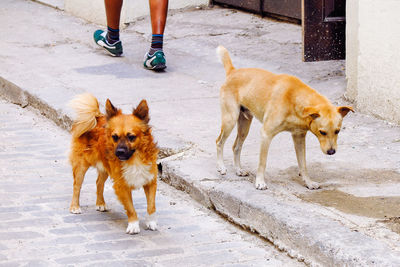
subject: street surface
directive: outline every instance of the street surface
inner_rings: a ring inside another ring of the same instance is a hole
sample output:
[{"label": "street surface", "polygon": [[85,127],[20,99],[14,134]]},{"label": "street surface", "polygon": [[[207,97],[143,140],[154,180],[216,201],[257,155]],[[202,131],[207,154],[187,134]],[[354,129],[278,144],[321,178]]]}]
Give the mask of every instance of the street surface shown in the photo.
[{"label": "street surface", "polygon": [[[205,207],[214,209],[235,223],[253,230],[292,257],[311,265],[336,266],[400,266],[400,127],[359,111],[346,115],[339,136],[337,154],[329,156],[322,154],[317,137],[307,134],[307,168],[311,179],[321,184],[321,190],[308,190],[300,180],[292,139],[289,133],[278,134],[271,143],[265,174],[268,190],[256,190],[253,184],[259,156],[261,123],[254,120],[242,151],[242,167],[249,172],[249,177],[238,177],[234,172],[232,147],[236,130],[226,142],[224,159],[228,172],[223,176],[217,173],[215,141],[220,131],[219,89],[225,78],[225,72],[215,53],[216,46],[223,45],[229,50],[235,68],[258,67],[277,73],[293,74],[331,100],[334,105],[358,105],[346,101],[345,61],[302,62],[301,58],[302,48],[302,26],[261,17],[257,15],[222,7],[195,7],[169,12],[164,41],[164,49],[168,67],[165,72],[157,73],[143,69],[143,56],[151,40],[150,16],[145,16],[134,21],[121,30],[121,37],[124,47],[124,57],[111,57],[93,42],[93,31],[103,27],[75,17],[67,12],[27,0],[3,0],[0,9],[0,28],[3,38],[0,44],[0,96],[14,103],[33,108],[68,130],[72,111],[66,103],[77,94],[89,92],[97,97],[102,111],[107,98],[127,113],[144,98],[148,101],[154,134],[163,153],[161,179],[186,193]],[[22,211],[17,211],[19,218],[9,219],[10,215],[4,212],[8,221],[21,220],[46,229],[41,231],[22,229],[43,236],[52,234],[52,240],[59,238],[47,229],[60,222],[74,226],[86,218],[94,224],[107,224],[106,233],[112,234],[107,243],[141,241],[147,235],[158,238],[169,233],[191,241],[184,229],[175,229],[180,222],[170,223],[160,215],[160,233],[143,232],[133,238],[122,234],[127,222],[122,210],[109,185],[107,199],[112,211],[104,214],[94,212],[94,173],[90,174],[85,184],[82,199],[84,215],[74,217],[67,212],[72,184],[70,170],[65,161],[65,151],[70,139],[65,132],[63,138],[52,140],[55,130],[51,126],[50,135],[37,133],[43,142],[11,150],[13,135],[1,145],[4,153],[0,167],[12,172],[4,182],[1,206],[10,207],[27,203],[27,219]],[[94,237],[81,236],[81,228],[72,231],[67,240],[53,242],[70,242],[63,255],[54,258],[78,255],[97,255],[85,242],[100,242]],[[10,244],[0,246],[0,254],[15,259],[29,258],[46,254],[36,242],[41,238],[31,238],[33,250],[24,250],[20,253],[2,253]],[[36,142],[37,138],[18,121],[10,130],[17,128],[18,136],[26,142]],[[165,256],[166,260],[196,257],[187,250],[193,246],[183,243],[184,253]],[[97,251],[111,261],[122,256],[107,247]],[[158,211],[175,210],[180,206],[167,204],[160,192]],[[31,213],[55,213],[50,208],[62,212],[51,216],[30,218]],[[18,185],[19,181],[42,175],[39,182]],[[230,262],[224,257],[199,257],[203,259]],[[211,240],[219,235],[210,231]],[[145,211],[139,202],[137,206],[140,212]],[[41,209],[29,211],[32,205]],[[18,156],[13,163],[6,160]],[[184,225],[194,225],[186,219]],[[180,244],[173,239],[168,243]],[[42,153],[36,153],[34,149],[41,149]],[[50,187],[47,179],[53,179]],[[235,254],[231,260],[237,262]],[[200,231],[206,226],[198,226]]]},{"label": "street surface", "polygon": [[234,225],[192,200],[188,195],[173,188],[160,181],[157,198],[158,231],[145,231],[142,223],[146,212],[146,202],[143,190],[133,192],[134,204],[141,220],[141,232],[137,235],[125,234],[127,219],[122,207],[115,197],[110,179],[106,182],[105,197],[110,212],[95,212],[95,171],[88,171],[81,194],[82,215],[71,215],[68,210],[72,191],[72,178],[67,159],[70,135],[31,110],[20,107],[0,100],[0,266],[52,266],[56,265],[83,266],[216,266],[224,265],[235,266],[303,266],[303,264],[289,257],[264,240]]}]

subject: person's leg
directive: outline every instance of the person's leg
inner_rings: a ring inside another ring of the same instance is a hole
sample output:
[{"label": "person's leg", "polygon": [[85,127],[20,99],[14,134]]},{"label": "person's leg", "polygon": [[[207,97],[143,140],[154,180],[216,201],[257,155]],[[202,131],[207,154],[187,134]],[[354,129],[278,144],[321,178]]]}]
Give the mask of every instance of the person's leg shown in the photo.
[{"label": "person's leg", "polygon": [[112,28],[115,29],[119,29],[120,18],[120,14],[123,2],[123,0],[105,0],[104,3],[105,3],[105,7],[107,20],[107,26]]},{"label": "person's leg", "polygon": [[163,34],[165,28],[167,16],[168,8],[168,0],[149,0],[152,31],[153,34]]},{"label": "person's leg", "polygon": [[163,36],[167,18],[168,6],[168,0],[149,0],[150,11],[152,31],[152,39],[151,46],[149,51],[146,55],[144,66],[149,69],[165,69],[165,60],[163,52]]},{"label": "person's leg", "polygon": [[123,2],[123,0],[105,0],[105,6],[107,21],[107,41],[111,44],[115,43],[115,42],[119,41],[119,31],[120,15]]},{"label": "person's leg", "polygon": [[94,34],[94,39],[97,44],[105,49],[113,56],[120,56],[123,52],[122,48],[122,44],[119,38],[119,32],[120,14],[123,2],[123,0],[104,0],[107,22],[107,31],[97,30]]}]

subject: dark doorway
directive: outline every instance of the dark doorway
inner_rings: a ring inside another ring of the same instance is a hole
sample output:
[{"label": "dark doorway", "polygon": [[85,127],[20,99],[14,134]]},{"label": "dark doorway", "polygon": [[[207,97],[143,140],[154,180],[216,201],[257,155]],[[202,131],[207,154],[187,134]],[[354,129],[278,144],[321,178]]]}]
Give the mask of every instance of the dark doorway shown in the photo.
[{"label": "dark doorway", "polygon": [[260,14],[262,16],[266,16],[288,21],[298,24],[301,24],[301,0],[212,0],[210,4],[223,4],[232,7]]},{"label": "dark doorway", "polygon": [[303,61],[310,61],[331,60],[340,59],[345,59],[345,27],[346,23],[345,18],[345,7],[346,5],[345,0],[302,0],[302,13],[303,41]]}]

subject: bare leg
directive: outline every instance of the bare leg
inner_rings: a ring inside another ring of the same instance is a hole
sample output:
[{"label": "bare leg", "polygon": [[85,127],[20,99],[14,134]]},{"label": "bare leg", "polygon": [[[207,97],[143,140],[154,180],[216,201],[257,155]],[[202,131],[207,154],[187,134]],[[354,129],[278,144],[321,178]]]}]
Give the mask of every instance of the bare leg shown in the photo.
[{"label": "bare leg", "polygon": [[149,0],[150,11],[152,30],[152,34],[163,34],[164,32],[165,27],[167,18],[168,6],[168,0]]},{"label": "bare leg", "polygon": [[119,29],[120,19],[120,15],[123,2],[122,0],[105,0],[105,6],[107,21],[107,26],[108,26],[113,29]]},{"label": "bare leg", "polygon": [[96,182],[97,190],[97,191],[96,210],[101,211],[105,211],[107,210],[105,201],[104,200],[103,191],[104,193],[104,184],[108,177],[108,176],[107,172],[103,171],[98,169],[98,177]]},{"label": "bare leg", "polygon": [[300,174],[307,188],[312,189],[316,189],[320,187],[321,186],[317,183],[312,181],[309,177],[306,167],[306,160],[305,145],[305,141],[306,133],[296,134],[292,133],[292,136],[295,148]]},{"label": "bare leg", "polygon": [[249,172],[247,172],[241,168],[240,160],[240,156],[242,148],[242,146],[248,134],[252,120],[252,115],[248,113],[241,111],[239,115],[237,127],[237,136],[235,142],[233,146],[234,159],[234,163],[236,171],[237,176],[247,176]]}]

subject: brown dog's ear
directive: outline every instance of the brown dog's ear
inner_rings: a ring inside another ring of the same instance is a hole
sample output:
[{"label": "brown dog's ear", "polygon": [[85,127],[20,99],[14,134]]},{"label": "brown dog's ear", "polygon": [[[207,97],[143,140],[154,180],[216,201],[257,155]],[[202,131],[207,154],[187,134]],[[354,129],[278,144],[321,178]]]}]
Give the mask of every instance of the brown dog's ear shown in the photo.
[{"label": "brown dog's ear", "polygon": [[348,113],[350,111],[354,112],[353,108],[349,106],[339,106],[341,107],[337,107],[337,111],[341,114],[342,117],[345,117]]},{"label": "brown dog's ear", "polygon": [[113,105],[109,99],[107,99],[106,102],[106,111],[107,119],[109,119],[114,116],[118,114],[119,110],[113,106]]},{"label": "brown dog's ear", "polygon": [[314,107],[305,107],[303,111],[303,118],[305,118],[309,116],[310,117],[314,120],[319,117],[320,117],[320,115],[318,109]]},{"label": "brown dog's ear", "polygon": [[141,101],[136,108],[136,109],[133,110],[133,115],[140,119],[146,123],[148,123],[150,119],[149,116],[149,109],[146,100],[141,100]]}]

